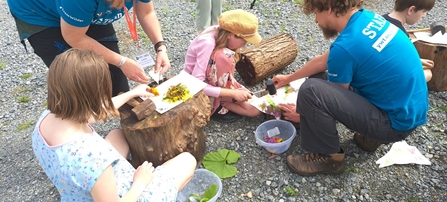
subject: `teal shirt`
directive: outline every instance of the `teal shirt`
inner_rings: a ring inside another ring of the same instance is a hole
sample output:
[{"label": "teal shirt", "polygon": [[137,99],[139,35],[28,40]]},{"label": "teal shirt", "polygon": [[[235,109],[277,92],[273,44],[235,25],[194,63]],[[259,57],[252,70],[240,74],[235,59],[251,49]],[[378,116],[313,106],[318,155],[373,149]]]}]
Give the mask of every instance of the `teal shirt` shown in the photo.
[{"label": "teal shirt", "polygon": [[331,45],[328,61],[328,79],[332,82],[343,84],[349,84],[354,88],[357,93],[388,114],[393,128],[400,131],[409,130],[426,123],[428,106],[428,90],[419,56],[414,46],[405,34],[398,28],[390,23],[381,16],[369,11],[362,9],[355,13],[351,18],[345,28]]},{"label": "teal shirt", "polygon": [[[123,9],[118,9],[110,8],[110,5],[104,0],[7,0],[8,5],[12,14],[16,17],[25,22],[31,24],[46,27],[60,27],[60,19],[61,17],[70,25],[78,27],[85,27],[91,24],[102,25],[110,24],[124,16]],[[133,7],[133,0],[126,0],[125,6],[129,9]],[[151,0],[136,0],[137,3],[139,1],[147,3]]]}]

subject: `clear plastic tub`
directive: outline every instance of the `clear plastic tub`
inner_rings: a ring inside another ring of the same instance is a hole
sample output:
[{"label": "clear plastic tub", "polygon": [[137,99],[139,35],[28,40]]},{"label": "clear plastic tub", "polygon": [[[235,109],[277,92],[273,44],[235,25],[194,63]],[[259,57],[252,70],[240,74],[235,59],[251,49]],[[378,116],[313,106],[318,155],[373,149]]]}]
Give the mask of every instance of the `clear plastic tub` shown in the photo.
[{"label": "clear plastic tub", "polygon": [[[296,135],[296,130],[292,123],[282,120],[269,120],[259,125],[256,130],[255,135],[256,140],[258,144],[262,146],[269,152],[275,154],[280,154],[286,151],[290,146],[292,142]],[[278,137],[283,139],[283,142],[275,143],[271,143],[265,142],[265,136],[267,136],[270,129],[274,131],[276,127],[279,129],[279,134],[273,137]]]},{"label": "clear plastic tub", "polygon": [[206,169],[196,169],[194,173],[194,175],[190,182],[186,185],[182,191],[178,193],[177,200],[177,202],[187,202],[190,195],[191,194],[198,194],[203,197],[203,193],[213,184],[215,184],[219,187],[215,196],[208,201],[211,202],[215,202],[221,194],[222,190],[222,184],[221,180],[217,175],[210,171]]}]

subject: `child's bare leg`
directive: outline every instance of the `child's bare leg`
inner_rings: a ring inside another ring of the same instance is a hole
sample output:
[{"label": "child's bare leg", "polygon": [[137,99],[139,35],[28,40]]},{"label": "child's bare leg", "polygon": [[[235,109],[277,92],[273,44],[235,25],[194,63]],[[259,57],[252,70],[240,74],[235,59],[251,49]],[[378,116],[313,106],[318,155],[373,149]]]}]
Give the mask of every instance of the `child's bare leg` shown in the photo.
[{"label": "child's bare leg", "polygon": [[127,142],[121,129],[115,129],[109,132],[109,133],[105,138],[105,140],[111,144],[124,158],[128,158],[127,157],[129,153],[129,146]]},{"label": "child's bare leg", "polygon": [[254,117],[258,116],[262,114],[262,112],[248,102],[243,102],[239,103],[227,103],[224,107],[233,112],[243,116]]},{"label": "child's bare leg", "polygon": [[197,162],[194,156],[187,152],[184,152],[167,161],[163,164],[163,166],[170,170],[172,175],[174,175],[174,178],[179,189],[178,191],[182,190],[185,186],[192,178],[193,177]]}]

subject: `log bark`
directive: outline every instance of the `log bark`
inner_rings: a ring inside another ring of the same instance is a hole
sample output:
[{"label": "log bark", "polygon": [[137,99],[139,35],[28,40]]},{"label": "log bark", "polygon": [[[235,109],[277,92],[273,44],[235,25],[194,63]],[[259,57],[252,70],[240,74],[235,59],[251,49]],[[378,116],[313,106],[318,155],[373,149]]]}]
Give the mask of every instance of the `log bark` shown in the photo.
[{"label": "log bark", "polygon": [[[432,79],[427,83],[428,89],[439,92],[447,90],[447,50],[447,45],[433,44],[421,41],[415,41],[414,44],[419,54],[420,58],[432,60],[434,63],[434,67],[431,69],[432,73]],[[414,32],[422,31],[427,32],[431,31],[428,29],[422,29],[420,30],[414,30],[407,32],[410,34],[410,38],[414,38]]]},{"label": "log bark", "polygon": [[142,101],[138,98],[129,101],[119,109],[121,119],[120,123],[122,127],[125,137],[130,146],[131,160],[132,165],[136,168],[145,161],[152,162],[154,166],[160,165],[179,154],[183,152],[189,152],[195,157],[197,161],[201,160],[205,151],[206,134],[202,128],[209,122],[210,110],[211,112],[209,98],[201,91],[189,100],[160,115],[155,109],[155,104],[149,99]]},{"label": "log bark", "polygon": [[298,47],[295,40],[288,34],[284,33],[263,41],[259,44],[251,46],[247,48],[241,49],[237,52],[241,54],[241,58],[236,65],[236,69],[242,79],[246,85],[252,86],[265,78],[287,66],[295,60],[298,52]]}]

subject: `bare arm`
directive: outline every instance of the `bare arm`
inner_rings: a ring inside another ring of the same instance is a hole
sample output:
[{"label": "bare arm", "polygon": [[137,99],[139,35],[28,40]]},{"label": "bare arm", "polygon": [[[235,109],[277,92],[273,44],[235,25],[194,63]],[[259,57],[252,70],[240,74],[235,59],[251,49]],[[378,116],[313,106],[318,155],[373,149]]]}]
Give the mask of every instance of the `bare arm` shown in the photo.
[{"label": "bare arm", "polygon": [[[141,96],[142,97],[147,97],[154,96],[153,94],[149,92],[149,87],[145,84],[140,84],[131,90],[127,92],[120,94],[112,98],[113,105],[117,108],[121,107],[124,104],[129,100],[135,97]],[[89,123],[89,124],[93,124],[99,121],[92,118],[90,118]]]},{"label": "bare arm", "polygon": [[[79,48],[91,50],[100,55],[104,57],[107,63],[117,66],[120,62],[123,56],[119,54],[114,52],[101,44],[97,41],[90,37],[85,34],[90,26],[84,27],[79,27],[73,26],[69,24],[61,18],[61,31],[64,39],[71,47],[75,48]],[[128,78],[138,82],[147,83],[149,82],[149,79],[135,61],[129,58],[128,58],[124,64],[121,68],[123,72]]]},{"label": "bare arm", "polygon": [[148,86],[144,84],[141,84],[129,91],[116,96],[112,98],[112,101],[115,107],[115,108],[119,108],[129,100],[135,97],[141,96],[144,97],[155,96],[151,93],[149,93],[149,88]]},{"label": "bare arm", "polygon": [[295,80],[313,75],[327,70],[327,63],[328,59],[329,51],[327,51],[321,55],[316,57],[310,61],[306,63],[303,67],[299,69],[292,74],[288,75],[278,75],[276,76],[272,79],[275,83],[275,87],[278,88],[283,86]]},{"label": "bare arm", "polygon": [[[154,45],[158,42],[163,40],[159,21],[157,17],[156,12],[154,8],[153,1],[147,3],[139,1],[136,6],[136,12],[138,20],[144,31],[150,39]],[[156,60],[156,70],[158,71],[162,66],[160,73],[163,74],[171,67],[169,59],[167,53],[167,46],[162,46],[157,50],[164,50],[157,53]]]}]

